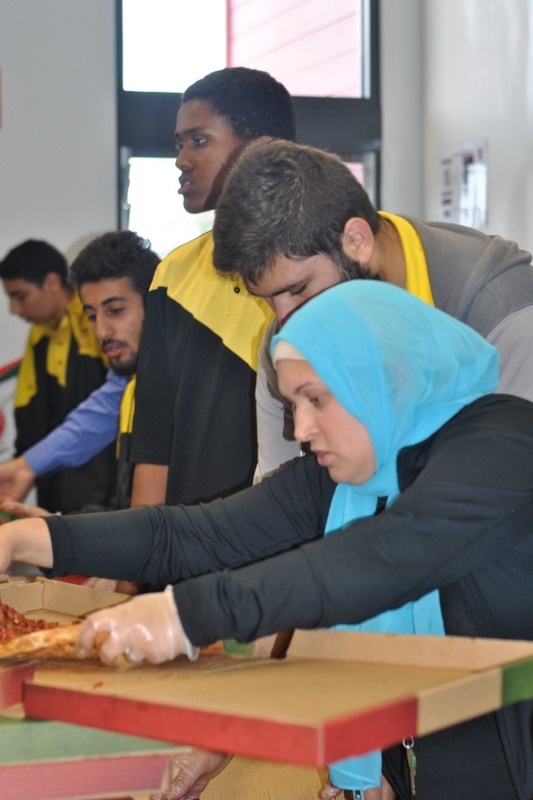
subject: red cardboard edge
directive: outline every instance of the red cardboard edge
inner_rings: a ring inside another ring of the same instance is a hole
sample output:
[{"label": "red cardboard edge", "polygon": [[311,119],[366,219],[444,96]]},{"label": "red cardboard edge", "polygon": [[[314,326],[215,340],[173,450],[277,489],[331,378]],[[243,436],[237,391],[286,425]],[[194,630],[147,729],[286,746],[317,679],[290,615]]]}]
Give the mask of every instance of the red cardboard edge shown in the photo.
[{"label": "red cardboard edge", "polygon": [[10,667],[2,667],[0,670],[0,712],[14,705],[22,702],[25,682],[29,681],[33,678],[36,668],[36,662],[19,664]]},{"label": "red cardboard edge", "polygon": [[156,793],[164,789],[168,772],[169,756],[153,754],[135,754],[112,757],[52,761],[1,766],[0,771],[2,800],[69,800],[116,796],[120,793]]},{"label": "red cardboard edge", "polygon": [[[390,745],[406,736],[416,734],[417,700],[413,698],[373,710],[315,726],[271,721],[146,702],[113,696],[93,694],[32,683],[25,685],[24,702],[27,715],[36,718],[67,722],[175,743],[234,753],[248,757],[313,767],[322,767],[334,760]],[[180,737],[180,731],[187,732]]]},{"label": "red cardboard edge", "polygon": [[[382,750],[399,742],[405,737],[415,736],[417,732],[418,704],[416,697],[395,702],[368,711],[359,713],[355,721],[353,715],[325,724],[324,753],[322,759],[324,765],[348,756],[362,755],[376,749]],[[349,752],[347,752],[347,742],[349,742]]]}]

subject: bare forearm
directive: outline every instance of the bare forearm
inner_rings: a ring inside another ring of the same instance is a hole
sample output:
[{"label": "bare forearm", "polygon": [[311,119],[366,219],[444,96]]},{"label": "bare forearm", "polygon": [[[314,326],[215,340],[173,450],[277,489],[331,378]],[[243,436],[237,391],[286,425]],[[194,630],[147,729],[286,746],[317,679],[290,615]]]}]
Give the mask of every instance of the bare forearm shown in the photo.
[{"label": "bare forearm", "polygon": [[0,567],[2,571],[6,570],[12,561],[22,562],[32,564],[40,567],[49,568],[53,566],[53,554],[51,540],[48,527],[43,519],[35,518],[16,521],[3,525],[0,529]]}]

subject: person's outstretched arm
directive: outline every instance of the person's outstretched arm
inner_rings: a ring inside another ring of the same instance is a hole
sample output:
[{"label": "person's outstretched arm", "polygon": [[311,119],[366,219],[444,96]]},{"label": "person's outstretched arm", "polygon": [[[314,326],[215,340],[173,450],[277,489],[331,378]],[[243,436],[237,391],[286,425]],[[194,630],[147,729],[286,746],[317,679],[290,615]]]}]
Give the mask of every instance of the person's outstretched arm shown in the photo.
[{"label": "person's outstretched arm", "polygon": [[81,466],[112,443],[117,438],[120,403],[127,383],[126,379],[109,370],[105,382],[71,412],[67,416],[61,424],[35,445],[16,458],[0,465],[0,499],[23,501],[36,479],[64,468]]},{"label": "person's outstretched arm", "polygon": [[44,476],[62,468],[81,466],[114,441],[117,436],[120,403],[128,380],[109,370],[104,383],[94,391],[68,415],[62,423],[38,443],[24,452],[23,456],[26,463],[36,476]]},{"label": "person's outstretched arm", "polygon": [[48,527],[43,518],[33,518],[13,522],[0,526],[0,572],[5,572],[13,561],[27,563],[50,569],[53,565],[53,554],[51,538]]}]

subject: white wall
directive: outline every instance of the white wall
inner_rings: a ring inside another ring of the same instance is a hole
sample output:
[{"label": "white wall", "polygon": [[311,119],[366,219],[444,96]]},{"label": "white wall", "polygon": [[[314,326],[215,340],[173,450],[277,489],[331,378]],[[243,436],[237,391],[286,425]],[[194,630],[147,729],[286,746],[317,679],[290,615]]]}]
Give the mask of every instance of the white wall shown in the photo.
[{"label": "white wall", "polygon": [[424,123],[425,135],[425,213],[433,217],[438,211],[438,160],[441,147],[464,140],[483,137],[488,139],[489,163],[488,230],[502,234],[529,248],[533,247],[532,189],[533,183],[533,2],[528,0],[431,0],[424,3],[425,65]]},{"label": "white wall", "polygon": [[[0,128],[0,258],[13,246],[28,238],[46,239],[65,253],[70,261],[85,242],[102,232],[116,228],[115,87],[114,0],[0,0],[1,123]],[[4,294],[0,289],[0,365],[20,356],[28,328],[25,323],[9,315]]]},{"label": "white wall", "polygon": [[489,155],[488,220],[486,230],[516,240],[525,248],[533,251],[533,0],[381,0],[383,133],[383,177],[382,206],[388,210],[408,213],[428,219],[439,219],[440,159],[442,149],[472,139],[487,138]]},{"label": "white wall", "polygon": [[422,23],[421,0],[381,0],[380,9],[381,53],[381,93],[383,141],[382,152],[381,207],[389,212],[421,217],[423,204],[423,125],[423,70],[421,66],[422,50]]}]

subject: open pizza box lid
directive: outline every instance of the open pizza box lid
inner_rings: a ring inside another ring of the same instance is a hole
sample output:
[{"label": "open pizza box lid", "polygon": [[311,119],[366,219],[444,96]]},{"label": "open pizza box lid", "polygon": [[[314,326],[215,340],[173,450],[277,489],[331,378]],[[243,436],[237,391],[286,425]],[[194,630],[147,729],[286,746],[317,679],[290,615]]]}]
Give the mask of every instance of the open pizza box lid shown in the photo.
[{"label": "open pizza box lid", "polygon": [[422,637],[330,631],[296,632],[285,660],[212,655],[191,663],[183,657],[165,665],[125,665],[109,668],[94,662],[40,664],[24,689],[24,704],[28,716],[78,724],[238,754],[242,756],[317,767],[348,756],[390,746],[406,736],[420,736],[493,711],[509,703],[533,697],[533,643],[451,637]]}]

